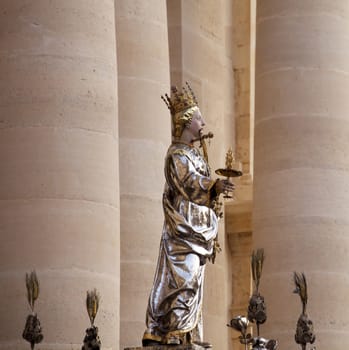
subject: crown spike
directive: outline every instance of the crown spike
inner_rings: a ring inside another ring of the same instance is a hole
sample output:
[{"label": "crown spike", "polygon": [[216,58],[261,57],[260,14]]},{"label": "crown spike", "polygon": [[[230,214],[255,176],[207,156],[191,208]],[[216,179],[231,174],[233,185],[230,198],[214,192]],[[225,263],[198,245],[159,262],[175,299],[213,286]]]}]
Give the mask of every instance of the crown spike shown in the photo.
[{"label": "crown spike", "polygon": [[171,92],[170,97],[166,92],[165,96],[161,95],[162,100],[164,101],[170,111],[172,118],[172,134],[174,138],[178,138],[181,134],[184,126],[191,122],[193,113],[186,114],[187,111],[194,107],[198,107],[198,103],[196,97],[187,81],[186,83],[187,87],[183,87],[179,90],[175,85],[171,86]]},{"label": "crown spike", "polygon": [[165,96],[169,104],[171,104],[171,100],[168,94],[166,92]]},{"label": "crown spike", "polygon": [[183,94],[189,96],[188,92],[185,87],[182,87]]},{"label": "crown spike", "polygon": [[190,92],[192,98],[197,105],[198,103],[197,99],[191,87],[187,81],[185,82]]},{"label": "crown spike", "polygon": [[175,85],[171,86],[171,97],[170,97],[166,94],[165,93],[165,97],[167,101],[164,100],[163,95],[162,97],[164,101],[170,110],[172,115],[174,115],[185,110],[198,105],[197,101],[188,83],[186,82],[188,89],[186,87],[182,87],[180,91]]},{"label": "crown spike", "polygon": [[168,108],[169,110],[170,108],[170,106],[168,102],[164,97],[165,96],[161,95],[161,98],[165,103]]}]

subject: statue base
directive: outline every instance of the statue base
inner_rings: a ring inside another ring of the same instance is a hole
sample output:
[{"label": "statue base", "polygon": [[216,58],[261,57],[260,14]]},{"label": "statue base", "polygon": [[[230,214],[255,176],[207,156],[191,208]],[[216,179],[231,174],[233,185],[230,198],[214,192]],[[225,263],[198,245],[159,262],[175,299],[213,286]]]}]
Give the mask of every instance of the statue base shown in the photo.
[{"label": "statue base", "polygon": [[199,345],[193,344],[188,344],[186,345],[155,345],[143,347],[132,347],[124,348],[124,350],[206,350],[208,349],[204,347]]}]

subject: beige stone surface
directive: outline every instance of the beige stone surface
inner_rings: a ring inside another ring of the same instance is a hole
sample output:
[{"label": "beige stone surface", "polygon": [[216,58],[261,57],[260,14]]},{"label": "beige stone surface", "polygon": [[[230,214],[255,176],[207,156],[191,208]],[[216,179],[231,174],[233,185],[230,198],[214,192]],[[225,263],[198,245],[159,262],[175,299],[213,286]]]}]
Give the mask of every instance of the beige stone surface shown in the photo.
[{"label": "beige stone surface", "polygon": [[253,166],[253,160],[251,156],[251,148],[253,148],[253,139],[250,131],[253,126],[251,120],[254,116],[251,113],[251,101],[253,104],[253,98],[251,97],[252,89],[250,89],[251,80],[250,77],[253,61],[251,57],[251,7],[253,7],[253,2],[249,1],[233,1],[232,49],[233,47],[232,60],[234,72],[234,97],[236,121],[236,150],[237,158],[243,163],[243,172],[247,174],[251,174],[251,169]]},{"label": "beige stone surface", "polygon": [[[249,299],[252,291],[250,267],[250,258],[252,250],[252,200],[243,200],[238,198],[234,201],[229,201],[225,207],[225,217],[226,231],[228,238],[229,249],[231,256],[230,262],[232,267],[231,270],[232,277],[231,290],[232,298],[229,310],[229,320],[239,315],[246,316]],[[232,340],[233,348],[242,349],[245,347],[239,343],[239,333],[229,328],[229,333]],[[250,331],[252,333],[252,326]]]},{"label": "beige stone surface", "polygon": [[[125,213],[130,213],[124,219],[125,224],[124,233],[125,231],[125,236],[122,241],[123,247],[123,255],[127,260],[134,261],[141,259],[149,260],[148,262],[153,265],[156,264],[163,222],[163,214],[161,204],[157,198],[154,198],[129,194],[123,196],[123,200],[121,204],[121,210]],[[136,241],[142,249],[139,250],[135,256],[134,245]],[[148,283],[151,287],[153,277]],[[152,218],[152,220],[147,220],[147,218]]]},{"label": "beige stone surface", "polygon": [[2,247],[0,257],[0,298],[7,301],[1,304],[3,319],[0,329],[0,349],[27,349],[28,345],[21,337],[26,317],[29,312],[26,299],[25,273],[36,269],[41,285],[41,292],[35,308],[41,320],[44,332],[44,343],[37,348],[54,349],[81,348],[85,330],[89,323],[85,307],[86,290],[97,287],[103,300],[96,320],[105,349],[117,349],[119,322],[119,220],[116,64],[114,12],[114,1],[34,1],[2,1],[0,28],[2,34],[0,46],[0,171],[1,227]]},{"label": "beige stone surface", "polygon": [[[260,77],[256,77],[257,83],[262,78],[265,89],[256,96],[256,104],[258,108],[259,117],[257,122],[261,123],[277,115],[280,119],[283,117],[296,119],[297,116],[310,117],[327,117],[333,120],[342,119],[346,120],[346,116],[344,112],[349,106],[345,88],[348,84],[349,79],[348,75],[343,72],[332,70],[309,69],[300,67],[300,68],[291,68],[273,72]],[[300,102],[295,105],[289,97],[289,90],[293,91],[292,95]],[[287,81],[287,89],[284,88],[284,81]],[[313,93],[316,88],[316,94]]]},{"label": "beige stone surface", "polygon": [[[234,90],[233,106],[235,114],[235,145],[236,158],[242,162],[243,177],[232,179],[236,187],[233,201],[227,201],[225,208],[225,226],[228,239],[231,269],[231,291],[232,297],[229,309],[229,320],[238,315],[246,315],[248,302],[251,292],[250,259],[252,248],[252,195],[253,155],[254,95],[254,21],[255,1],[232,1],[232,36],[231,40]],[[245,347],[239,343],[238,332],[229,329],[229,335],[232,340],[231,348],[236,349],[241,349]]]},{"label": "beige stone surface", "polygon": [[[50,267],[57,269],[64,269],[75,268],[79,270],[87,269],[92,272],[115,276],[118,272],[118,266],[113,263],[117,260],[119,239],[114,235],[107,235],[109,231],[113,232],[119,228],[115,219],[116,209],[108,205],[94,203],[90,201],[81,201],[61,199],[35,199],[18,199],[4,200],[0,202],[0,218],[2,226],[2,236],[8,248],[1,253],[1,272],[11,271],[21,273],[23,296],[25,291],[24,277],[27,269],[37,268],[44,269]],[[96,260],[95,256],[99,253],[103,253]]]},{"label": "beige stone surface", "polygon": [[228,239],[234,241],[230,244],[230,248],[233,255],[248,254],[248,242],[247,238],[245,243],[236,250],[234,242],[239,234],[243,240],[243,236],[247,234],[251,234],[252,224],[252,200],[238,200],[234,201],[230,201],[226,204],[225,208],[225,212],[226,220],[225,218],[226,230],[228,235]]},{"label": "beige stone surface", "polygon": [[304,272],[308,278],[309,298],[309,316],[313,321],[317,337],[316,346],[337,349],[342,348],[338,339],[338,332],[343,344],[348,335],[345,325],[349,322],[345,298],[348,283],[345,270],[348,264],[349,243],[345,236],[348,224],[348,213],[347,205],[349,198],[347,136],[349,130],[348,115],[349,108],[347,94],[349,86],[348,71],[347,23],[349,16],[349,5],[342,1],[283,1],[257,2],[256,102],[255,145],[255,179],[253,219],[254,231],[254,247],[265,247],[267,257],[260,290],[268,303],[268,320],[262,331],[266,337],[279,338],[281,348],[295,347],[294,339],[295,325],[301,310],[299,297],[293,294],[292,271]]},{"label": "beige stone surface", "polygon": [[170,115],[160,96],[170,90],[166,5],[165,1],[116,1],[116,28],[118,55],[119,115],[120,145],[121,233],[121,311],[120,316],[121,326],[120,348],[140,345],[145,327],[145,317],[148,298],[154,275],[163,221],[162,208],[162,193],[165,180],[163,174],[164,158],[171,139]]},{"label": "beige stone surface", "polygon": [[[0,179],[2,185],[0,189],[0,196],[5,199],[27,199],[40,198],[51,199],[60,198],[75,200],[93,201],[113,206],[118,202],[117,194],[114,189],[117,167],[111,151],[115,146],[116,139],[110,135],[90,130],[38,126],[24,127],[18,126],[0,129],[1,136],[0,141],[1,145],[0,156],[3,163]],[[107,179],[103,184],[98,183],[101,177]],[[21,181],[24,173],[27,181]],[[90,171],[82,171],[86,167]]]},{"label": "beige stone surface", "polygon": [[[164,164],[163,164],[166,154],[168,145],[160,141],[156,141],[151,138],[138,139],[134,138],[128,138],[120,141],[120,158],[126,163],[124,169],[127,176],[120,179],[122,195],[128,195],[148,197],[150,201],[153,200],[160,201],[163,195],[158,195],[163,191],[164,184]],[[158,220],[161,220],[162,214],[162,205],[156,211],[155,217],[160,216]],[[162,121],[168,126],[169,120],[164,115]],[[147,169],[147,175],[144,174],[144,169]],[[167,114],[167,109],[163,111]],[[146,128],[143,127],[138,132]],[[158,162],[161,162],[161,166],[159,166]],[[144,131],[145,136],[146,138],[146,131]],[[138,181],[140,177],[142,181]]]}]

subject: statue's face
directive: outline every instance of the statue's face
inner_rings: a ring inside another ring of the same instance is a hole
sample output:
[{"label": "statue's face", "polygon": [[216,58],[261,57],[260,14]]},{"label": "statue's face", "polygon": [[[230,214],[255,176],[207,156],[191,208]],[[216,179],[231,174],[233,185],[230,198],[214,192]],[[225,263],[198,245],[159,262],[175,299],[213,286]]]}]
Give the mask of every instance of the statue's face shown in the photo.
[{"label": "statue's face", "polygon": [[193,139],[196,139],[200,137],[200,135],[202,132],[205,125],[205,122],[203,118],[199,109],[198,109],[194,111],[193,116],[191,122],[189,126],[189,130],[193,137]]}]

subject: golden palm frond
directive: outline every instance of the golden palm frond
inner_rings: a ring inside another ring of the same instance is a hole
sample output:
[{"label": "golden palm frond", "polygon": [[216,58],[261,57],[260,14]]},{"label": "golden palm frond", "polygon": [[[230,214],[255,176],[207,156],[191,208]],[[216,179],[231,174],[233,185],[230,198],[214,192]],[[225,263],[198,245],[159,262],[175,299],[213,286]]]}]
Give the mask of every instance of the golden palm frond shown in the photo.
[{"label": "golden palm frond", "polygon": [[258,291],[259,287],[259,285],[262,273],[263,265],[265,259],[264,250],[262,247],[261,249],[257,249],[257,250],[252,252],[251,259],[251,265],[253,281],[254,281],[256,287],[256,291]]},{"label": "golden palm frond", "polygon": [[100,299],[100,297],[96,289],[95,289],[91,291],[87,291],[86,304],[87,311],[90,319],[91,325],[92,327],[94,323],[94,320],[98,311]]},{"label": "golden palm frond", "polygon": [[28,302],[33,312],[35,302],[37,299],[39,295],[39,283],[35,270],[30,273],[31,274],[26,273],[26,280],[27,296]]},{"label": "golden palm frond", "polygon": [[305,314],[308,297],[307,292],[307,285],[306,278],[304,274],[305,273],[300,273],[294,272],[294,281],[296,288],[293,292],[299,294],[302,303],[303,309],[302,313]]}]

